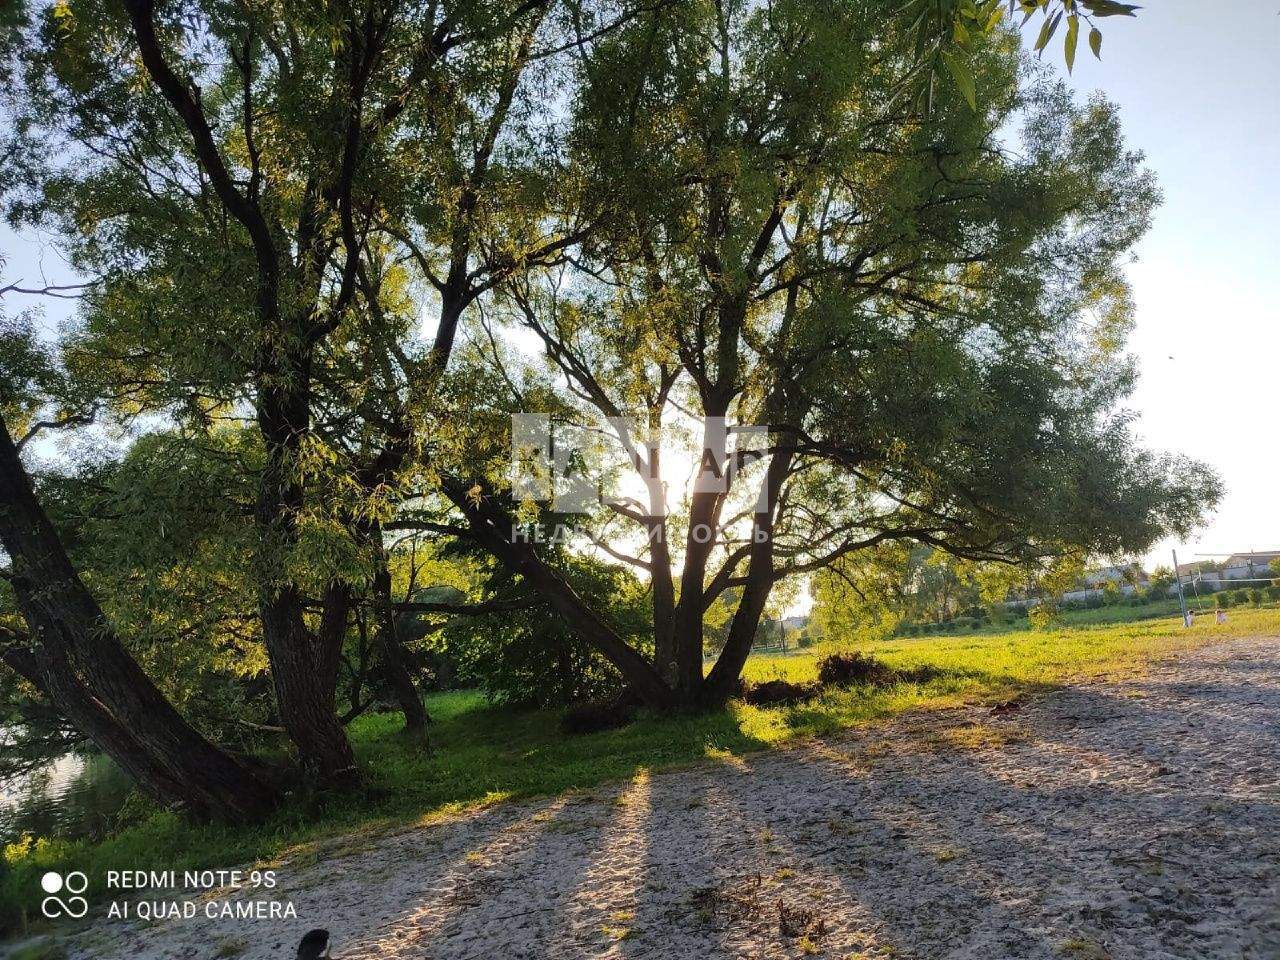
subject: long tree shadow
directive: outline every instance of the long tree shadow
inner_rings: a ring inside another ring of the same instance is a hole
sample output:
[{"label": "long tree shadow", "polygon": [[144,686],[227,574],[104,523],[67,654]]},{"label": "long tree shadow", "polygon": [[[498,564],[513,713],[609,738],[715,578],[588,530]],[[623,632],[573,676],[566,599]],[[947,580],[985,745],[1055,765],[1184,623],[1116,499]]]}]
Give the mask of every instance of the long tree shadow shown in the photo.
[{"label": "long tree shadow", "polygon": [[1280,691],[1255,684],[1261,671],[1248,668],[1221,675],[1071,687],[1002,714],[968,710],[976,724],[922,717],[780,752],[752,755],[650,776],[641,768],[630,781],[546,802],[505,805],[471,820],[413,833],[336,864],[334,876],[319,892],[347,930],[343,958],[785,956],[883,950],[922,957],[1049,958],[1071,949],[1105,949],[1112,957],[1280,957],[1280,813],[1274,763],[1280,728],[1270,719]]},{"label": "long tree shadow", "polygon": [[[1180,783],[1149,762],[1147,747],[1135,734],[1125,746],[1123,729],[1109,751],[1095,750],[1093,725],[1066,725],[1046,731],[1051,740],[964,751],[925,751],[879,762],[874,779],[852,774],[849,761],[818,745],[804,759],[823,771],[818,781],[841,785],[834,791],[813,786],[814,795],[853,824],[856,839],[845,853],[828,853],[818,864],[845,877],[849,894],[885,919],[907,942],[926,944],[925,955],[1051,956],[1062,943],[1111,941],[1115,956],[1280,956],[1280,882],[1276,870],[1280,819],[1273,804],[1205,788],[1192,769]],[[1137,721],[1131,733],[1181,721],[1177,716],[1152,718],[1144,704],[1117,704],[1095,691],[1072,691],[1073,707],[1092,699],[1084,713]],[[820,817],[799,805],[778,821],[788,835],[810,831]],[[1120,774],[1117,782],[1093,779],[1098,766],[1070,762],[1087,749]],[[949,932],[944,939],[930,939],[934,928]],[[1255,761],[1271,750],[1262,743],[1254,755]],[[1160,756],[1178,748],[1158,745]],[[813,779],[791,773],[798,784]],[[1240,852],[1253,845],[1243,864]]]},{"label": "long tree shadow", "polygon": [[[425,857],[396,857],[401,851],[382,847],[370,854],[386,864],[386,875],[380,882],[351,863],[348,869],[358,881],[348,909],[338,913],[349,929],[363,925],[363,935],[344,937],[339,956],[349,960],[456,955],[468,955],[472,941],[495,937],[503,940],[503,931],[522,929],[534,903],[541,909],[555,909],[559,902],[553,891],[540,890],[536,896],[522,885],[530,878],[546,878],[551,862],[547,847],[554,836],[556,847],[564,847],[563,835],[585,834],[575,846],[590,850],[601,825],[581,816],[577,797],[568,796],[537,804],[521,803],[498,808],[474,822],[440,824],[441,847]],[[371,903],[396,912],[391,916],[370,911]],[[516,950],[507,956],[525,955]]]}]

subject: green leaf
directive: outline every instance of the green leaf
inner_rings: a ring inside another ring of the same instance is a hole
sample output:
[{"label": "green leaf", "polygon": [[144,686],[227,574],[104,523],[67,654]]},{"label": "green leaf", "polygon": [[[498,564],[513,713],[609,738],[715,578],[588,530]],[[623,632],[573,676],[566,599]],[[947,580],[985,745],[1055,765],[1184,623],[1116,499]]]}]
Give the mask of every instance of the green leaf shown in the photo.
[{"label": "green leaf", "polygon": [[941,55],[948,69],[972,110],[976,111],[976,92],[974,79],[968,67],[957,57],[944,50]]},{"label": "green leaf", "polygon": [[1090,10],[1091,14],[1098,17],[1121,16],[1133,17],[1137,15],[1134,12],[1142,8],[1138,5],[1115,2],[1115,0],[1081,0],[1082,4]]},{"label": "green leaf", "polygon": [[1068,19],[1068,27],[1064,43],[1065,60],[1069,73],[1073,72],[1079,29],[1079,17],[1073,13]]},{"label": "green leaf", "polygon": [[1062,12],[1060,11],[1051,17],[1047,17],[1038,37],[1034,49],[1037,52],[1041,52],[1053,36],[1062,17]]},{"label": "green leaf", "polygon": [[1089,36],[1089,44],[1092,51],[1096,58],[1100,60],[1100,54],[1102,42],[1102,35],[1100,30],[1095,27],[1091,29]]}]

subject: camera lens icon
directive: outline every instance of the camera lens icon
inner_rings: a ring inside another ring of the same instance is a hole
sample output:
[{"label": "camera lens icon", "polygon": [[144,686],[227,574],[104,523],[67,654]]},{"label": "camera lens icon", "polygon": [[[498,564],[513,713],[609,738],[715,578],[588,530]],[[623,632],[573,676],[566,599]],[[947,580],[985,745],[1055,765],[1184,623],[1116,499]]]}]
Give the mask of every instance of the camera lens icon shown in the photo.
[{"label": "camera lens icon", "polygon": [[[41,888],[47,895],[41,903],[42,914],[51,919],[63,915],[76,919],[84,917],[88,911],[88,900],[81,895],[88,889],[88,878],[83,872],[75,871],[68,872],[65,876],[55,871],[49,871],[43,875],[40,882]],[[71,895],[64,898],[56,895],[64,892]]]}]

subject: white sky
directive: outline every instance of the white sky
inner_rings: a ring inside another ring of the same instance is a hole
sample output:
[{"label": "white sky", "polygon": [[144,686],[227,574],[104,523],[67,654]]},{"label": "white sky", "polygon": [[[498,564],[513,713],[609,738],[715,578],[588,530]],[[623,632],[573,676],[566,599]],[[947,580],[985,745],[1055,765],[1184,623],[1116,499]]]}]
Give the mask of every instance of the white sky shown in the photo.
[{"label": "white sky", "polygon": [[[1225,481],[1226,495],[1213,522],[1190,543],[1162,543],[1149,557],[1149,563],[1168,563],[1172,547],[1184,563],[1195,553],[1280,548],[1280,326],[1276,323],[1280,294],[1280,0],[1236,0],[1230,3],[1205,3],[1194,0],[1151,0],[1135,19],[1103,19],[1103,63],[1094,60],[1082,40],[1072,83],[1083,92],[1101,87],[1121,106],[1123,127],[1131,144],[1145,151],[1166,198],[1130,272],[1137,305],[1137,326],[1130,348],[1140,358],[1142,377],[1131,406],[1141,414],[1139,429],[1149,447],[1181,451],[1216,466]],[[1057,39],[1044,55],[1062,63]]]},{"label": "white sky", "polygon": [[[1166,197],[1130,271],[1137,307],[1137,326],[1130,348],[1140,358],[1142,378],[1130,405],[1140,413],[1139,430],[1148,447],[1181,451],[1216,466],[1228,490],[1216,517],[1191,543],[1163,543],[1148,556],[1148,564],[1167,563],[1173,547],[1185,563],[1197,553],[1280,548],[1280,325],[1276,323],[1280,291],[1280,0],[1236,0],[1230,4],[1185,0],[1152,0],[1135,19],[1104,19],[1103,63],[1095,62],[1082,40],[1072,83],[1083,93],[1101,87],[1120,105],[1129,143],[1145,151]],[[4,280],[64,282],[72,278],[58,254],[34,237],[18,238],[0,226],[0,248],[10,260]],[[59,303],[46,309],[52,323],[68,309]],[[1060,37],[1045,54],[1061,65]]]}]

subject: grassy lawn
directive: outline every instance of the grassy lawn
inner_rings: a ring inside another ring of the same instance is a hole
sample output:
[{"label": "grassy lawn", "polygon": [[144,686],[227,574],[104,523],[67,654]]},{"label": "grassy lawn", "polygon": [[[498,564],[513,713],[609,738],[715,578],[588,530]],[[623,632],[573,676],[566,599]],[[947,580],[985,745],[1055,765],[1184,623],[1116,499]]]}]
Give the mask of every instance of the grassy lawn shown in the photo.
[{"label": "grassy lawn", "polygon": [[[430,697],[432,753],[400,738],[398,714],[364,717],[352,725],[351,734],[368,775],[363,793],[334,801],[295,795],[269,823],[252,829],[189,826],[170,813],[153,813],[98,844],[70,843],[44,838],[6,850],[7,870],[0,878],[0,927],[19,930],[37,910],[38,876],[46,869],[77,869],[89,874],[92,892],[101,892],[105,870],[120,868],[173,869],[234,866],[252,861],[306,861],[390,829],[505,799],[588,787],[637,772],[763,749],[789,740],[862,724],[908,710],[937,708],[1009,696],[1075,679],[1137,670],[1148,660],[1218,639],[1280,633],[1280,610],[1237,608],[1222,627],[1203,617],[1190,632],[1170,618],[1108,624],[1070,624],[1050,632],[1015,631],[898,639],[872,645],[866,650],[895,667],[932,666],[942,673],[928,683],[828,691],[812,701],[789,707],[761,708],[738,704],[721,714],[669,719],[645,718],[623,729],[573,737],[561,735],[555,711],[520,712],[490,707],[477,693],[457,692]],[[752,658],[746,671],[749,679],[813,680],[822,647],[791,654]]]}]

